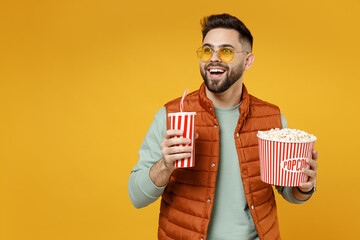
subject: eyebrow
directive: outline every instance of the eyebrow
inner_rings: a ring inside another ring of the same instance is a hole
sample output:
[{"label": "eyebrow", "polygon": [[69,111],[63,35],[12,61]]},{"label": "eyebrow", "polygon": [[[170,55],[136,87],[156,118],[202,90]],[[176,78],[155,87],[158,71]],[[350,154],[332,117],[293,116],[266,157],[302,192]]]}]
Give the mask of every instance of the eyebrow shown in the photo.
[{"label": "eyebrow", "polygon": [[[218,46],[221,48],[222,47],[230,47],[234,49],[236,48],[230,44],[222,44]],[[207,43],[206,43],[202,46],[205,46],[214,47],[214,45]]]}]

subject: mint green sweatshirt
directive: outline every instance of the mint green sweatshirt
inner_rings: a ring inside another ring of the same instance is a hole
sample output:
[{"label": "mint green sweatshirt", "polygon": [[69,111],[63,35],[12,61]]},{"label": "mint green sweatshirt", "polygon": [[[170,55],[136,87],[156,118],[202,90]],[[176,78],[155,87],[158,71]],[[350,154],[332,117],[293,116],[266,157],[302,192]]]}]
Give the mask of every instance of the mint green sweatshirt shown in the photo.
[{"label": "mint green sweatshirt", "polygon": [[[215,107],[215,112],[219,123],[220,131],[220,155],[214,202],[207,238],[209,240],[226,240],[239,239],[250,240],[259,239],[255,228],[245,196],[240,172],[239,163],[234,140],[233,135],[239,116],[238,109],[241,103],[233,108],[223,109]],[[151,125],[139,150],[139,160],[134,168],[132,169],[128,184],[129,195],[131,201],[136,208],[142,208],[157,200],[163,192],[166,186],[160,187],[156,186],[151,180],[149,176],[150,167],[162,158],[160,145],[166,132],[166,110],[164,106],[156,113],[155,118]],[[298,200],[293,196],[292,187],[284,187],[276,186],[277,191],[289,202],[297,204],[307,202]],[[281,113],[282,128],[287,128],[287,121]]]}]

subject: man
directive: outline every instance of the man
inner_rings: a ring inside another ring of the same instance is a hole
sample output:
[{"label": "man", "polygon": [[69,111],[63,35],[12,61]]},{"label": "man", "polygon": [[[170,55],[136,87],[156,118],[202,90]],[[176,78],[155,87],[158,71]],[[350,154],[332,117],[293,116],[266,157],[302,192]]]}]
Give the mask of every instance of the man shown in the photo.
[{"label": "man", "polygon": [[[167,113],[179,111],[179,99],[172,100],[159,110],[141,146],[139,153],[139,161],[132,171],[129,181],[129,192],[130,198],[135,207],[140,208],[152,203],[162,195],[159,220],[158,239],[167,239],[231,240],[238,239],[280,239],[276,206],[272,186],[261,181],[260,177],[258,145],[256,135],[258,130],[287,127],[287,124],[278,107],[249,95],[243,83],[243,72],[251,67],[255,58],[252,49],[253,38],[250,32],[240,20],[228,14],[221,14],[204,18],[202,23],[203,43],[197,52],[200,59],[200,71],[204,81],[199,90],[188,95],[184,102],[184,110],[197,113],[195,123],[197,138],[195,144],[195,168],[174,168],[174,161],[191,156],[190,139],[173,137],[182,135],[182,131],[170,130],[166,119]],[[318,153],[314,150],[312,159],[309,160],[310,169],[303,169],[304,173],[309,176],[309,180],[298,187],[276,187],[278,192],[290,203],[303,203],[311,197],[315,187]]]}]

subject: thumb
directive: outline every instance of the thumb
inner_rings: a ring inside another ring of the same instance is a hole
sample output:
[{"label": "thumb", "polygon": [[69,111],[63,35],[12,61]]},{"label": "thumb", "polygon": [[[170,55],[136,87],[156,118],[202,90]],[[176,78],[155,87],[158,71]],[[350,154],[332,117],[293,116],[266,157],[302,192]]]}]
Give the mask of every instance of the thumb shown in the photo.
[{"label": "thumb", "polygon": [[195,133],[195,138],[196,140],[199,136],[199,134],[197,133]]}]

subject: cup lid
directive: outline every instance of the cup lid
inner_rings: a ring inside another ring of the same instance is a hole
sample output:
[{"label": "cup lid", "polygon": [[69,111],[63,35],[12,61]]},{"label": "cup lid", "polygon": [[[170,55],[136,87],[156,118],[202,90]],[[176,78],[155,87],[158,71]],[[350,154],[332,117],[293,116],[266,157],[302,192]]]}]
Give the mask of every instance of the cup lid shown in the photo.
[{"label": "cup lid", "polygon": [[177,116],[192,115],[196,115],[196,112],[176,112],[174,113],[170,113],[168,114],[169,118],[171,116]]}]

